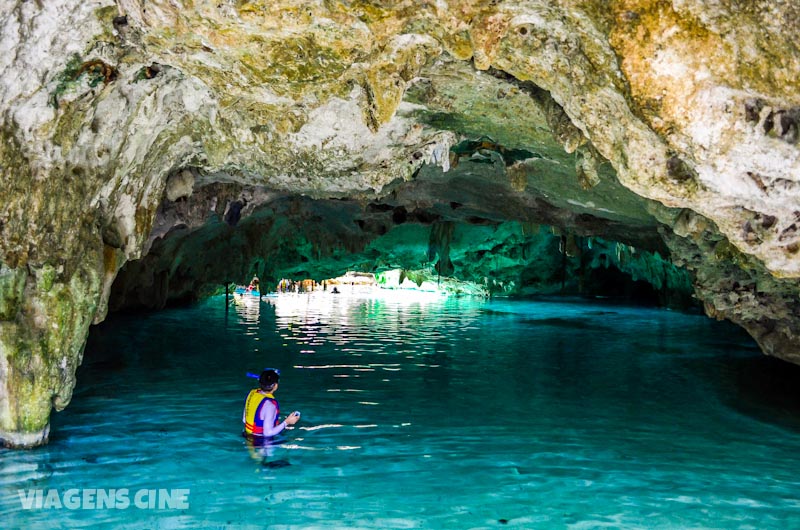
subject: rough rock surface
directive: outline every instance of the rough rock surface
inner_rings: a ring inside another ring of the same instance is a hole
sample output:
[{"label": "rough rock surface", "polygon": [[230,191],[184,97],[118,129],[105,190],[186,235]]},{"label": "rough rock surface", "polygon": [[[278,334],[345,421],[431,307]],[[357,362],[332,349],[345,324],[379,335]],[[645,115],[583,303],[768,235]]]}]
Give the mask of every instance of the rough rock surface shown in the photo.
[{"label": "rough rock surface", "polygon": [[[318,234],[307,242],[321,255],[347,246],[359,251],[380,234],[380,215],[363,215],[369,204],[386,205],[413,224],[430,225],[434,214],[449,222],[542,222],[579,236],[597,236],[662,252],[694,273],[696,293],[710,314],[743,324],[769,354],[800,363],[798,328],[800,129],[800,6],[791,0],[623,0],[611,3],[597,0],[265,1],[118,0],[0,1],[0,331],[0,437],[13,446],[46,442],[50,410],[68,404],[90,324],[104,319],[112,285],[121,266],[152,251],[167,265],[142,269],[168,272],[151,280],[195,287],[194,278],[223,281],[227,273],[196,272],[191,262],[169,263],[180,242],[196,238],[247,239],[235,227],[244,218],[258,233],[314,214]],[[209,217],[177,211],[206,202]],[[138,292],[128,284],[120,293]]]}]

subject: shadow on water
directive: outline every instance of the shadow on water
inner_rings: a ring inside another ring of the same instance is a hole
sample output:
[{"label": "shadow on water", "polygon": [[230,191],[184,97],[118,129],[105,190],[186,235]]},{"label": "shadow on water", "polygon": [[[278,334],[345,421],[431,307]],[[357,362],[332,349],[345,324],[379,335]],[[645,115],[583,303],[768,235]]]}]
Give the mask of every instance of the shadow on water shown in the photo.
[{"label": "shadow on water", "polygon": [[771,423],[800,433],[800,367],[781,360],[762,355],[758,357],[728,360],[727,368],[731,376],[729,380],[731,385],[729,400],[733,408],[760,421]]},{"label": "shadow on water", "polygon": [[549,317],[551,318],[529,319],[524,319],[519,322],[522,324],[540,326],[549,326],[561,328],[587,330],[602,332],[612,332],[612,328],[594,323],[588,319],[578,318],[571,318]]},{"label": "shadow on water", "polygon": [[754,346],[751,355],[743,357],[717,357],[691,361],[694,366],[688,367],[711,386],[722,404],[731,410],[757,421],[795,432],[800,434],[800,366],[764,355]]}]

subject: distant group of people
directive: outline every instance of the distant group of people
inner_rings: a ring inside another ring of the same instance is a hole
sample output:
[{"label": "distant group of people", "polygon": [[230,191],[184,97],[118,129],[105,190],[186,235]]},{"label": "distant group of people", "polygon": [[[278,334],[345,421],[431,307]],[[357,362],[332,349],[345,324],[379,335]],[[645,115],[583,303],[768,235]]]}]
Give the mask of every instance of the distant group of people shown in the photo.
[{"label": "distant group of people", "polygon": [[[276,292],[281,293],[298,293],[320,291],[318,290],[328,291],[330,286],[331,294],[339,294],[340,292],[336,284],[332,284],[326,280],[319,282],[312,280],[295,281],[290,279],[281,279],[276,286]],[[258,276],[254,276],[245,289],[246,293],[261,293],[260,282]],[[350,286],[354,285],[351,281]],[[240,285],[239,289],[243,288]]]},{"label": "distant group of people", "polygon": [[296,282],[292,280],[288,279],[282,279],[278,284],[276,289],[278,293],[295,292],[301,292],[302,282]]},{"label": "distant group of people", "polygon": [[[276,291],[280,293],[291,293],[310,292],[322,290],[328,290],[329,282],[325,280],[319,282],[312,280],[295,281],[290,279],[283,279],[276,285]],[[332,292],[339,293],[338,289],[334,286]]]}]

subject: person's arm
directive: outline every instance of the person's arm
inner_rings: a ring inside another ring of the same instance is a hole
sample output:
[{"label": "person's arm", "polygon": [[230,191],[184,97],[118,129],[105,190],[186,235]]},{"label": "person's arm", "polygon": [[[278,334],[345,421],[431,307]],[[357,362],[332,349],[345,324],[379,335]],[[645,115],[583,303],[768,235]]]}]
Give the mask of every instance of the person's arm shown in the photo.
[{"label": "person's arm", "polygon": [[272,402],[267,402],[262,409],[262,417],[264,421],[264,436],[273,436],[283,431],[287,426],[296,424],[300,418],[299,413],[293,413],[287,416],[284,421],[273,427],[267,427],[267,425],[273,425],[275,420],[276,412],[277,412]]},{"label": "person's arm", "polygon": [[277,411],[274,405],[271,401],[267,401],[262,408],[261,415],[263,422],[263,436],[273,436],[278,434],[284,430],[287,424],[286,420],[273,427],[276,417]]}]

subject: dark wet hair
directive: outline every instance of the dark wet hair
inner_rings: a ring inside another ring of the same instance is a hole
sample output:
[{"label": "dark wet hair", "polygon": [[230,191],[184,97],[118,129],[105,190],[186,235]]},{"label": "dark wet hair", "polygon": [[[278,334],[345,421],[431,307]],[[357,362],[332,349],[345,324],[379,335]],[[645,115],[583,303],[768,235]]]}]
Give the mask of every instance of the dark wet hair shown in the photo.
[{"label": "dark wet hair", "polygon": [[274,370],[270,369],[268,370],[264,370],[260,375],[259,380],[259,384],[262,390],[267,390],[279,382],[279,374]]}]

